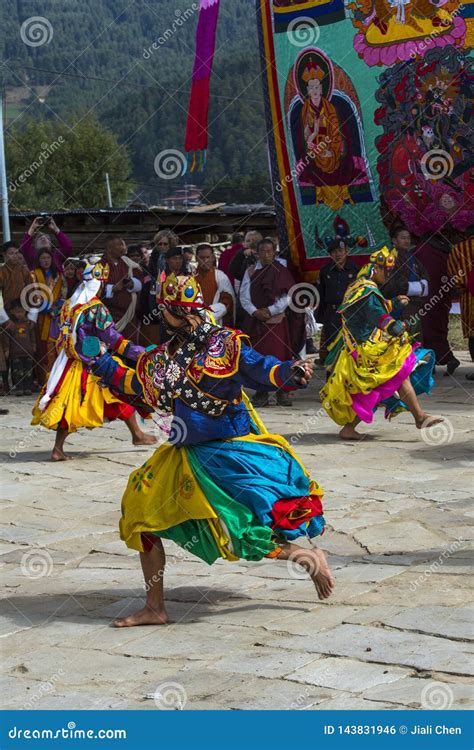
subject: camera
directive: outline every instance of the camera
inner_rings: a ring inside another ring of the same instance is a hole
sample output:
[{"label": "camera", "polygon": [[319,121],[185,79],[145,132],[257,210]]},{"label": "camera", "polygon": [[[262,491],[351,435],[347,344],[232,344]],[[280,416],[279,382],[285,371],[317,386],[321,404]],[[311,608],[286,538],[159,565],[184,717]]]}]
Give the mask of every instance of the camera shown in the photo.
[{"label": "camera", "polygon": [[43,216],[41,217],[39,222],[39,226],[43,227],[48,226],[50,222],[51,222],[53,217],[48,215],[47,216]]}]

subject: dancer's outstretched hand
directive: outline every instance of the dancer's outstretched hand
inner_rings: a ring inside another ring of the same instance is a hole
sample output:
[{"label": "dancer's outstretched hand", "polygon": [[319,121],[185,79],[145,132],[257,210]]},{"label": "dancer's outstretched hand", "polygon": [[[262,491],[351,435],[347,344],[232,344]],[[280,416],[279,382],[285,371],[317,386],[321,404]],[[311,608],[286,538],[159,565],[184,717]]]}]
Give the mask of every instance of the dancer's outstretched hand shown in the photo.
[{"label": "dancer's outstretched hand", "polygon": [[308,361],[302,360],[298,360],[292,364],[293,377],[296,382],[304,386],[308,384],[313,375],[314,368],[313,363]]}]

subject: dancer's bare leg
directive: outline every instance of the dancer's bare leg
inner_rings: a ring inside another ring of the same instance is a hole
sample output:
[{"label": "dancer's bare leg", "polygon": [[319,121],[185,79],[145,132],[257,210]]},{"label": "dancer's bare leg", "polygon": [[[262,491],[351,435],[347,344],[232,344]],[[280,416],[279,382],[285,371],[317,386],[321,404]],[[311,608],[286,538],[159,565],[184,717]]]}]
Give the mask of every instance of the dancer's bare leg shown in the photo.
[{"label": "dancer's bare leg", "polygon": [[136,414],[131,415],[125,422],[130,431],[132,435],[132,440],[134,445],[151,445],[157,443],[157,438],[142,431],[138,426]]},{"label": "dancer's bare leg", "polygon": [[292,543],[286,543],[281,546],[281,551],[276,559],[290,560],[300,565],[306,569],[311,579],[315,586],[319,599],[325,599],[330,596],[334,588],[334,579],[328,562],[325,553],[321,550],[314,547],[310,549],[304,548]]},{"label": "dancer's bare leg", "polygon": [[55,442],[53,448],[51,456],[51,461],[59,461],[70,460],[72,457],[65,454],[64,451],[64,444],[67,437],[69,433],[66,429],[57,429],[56,434]]},{"label": "dancer's bare leg", "polygon": [[162,541],[157,537],[153,547],[149,552],[140,552],[140,559],[145,582],[146,594],[146,605],[128,617],[116,619],[113,624],[116,628],[146,625],[164,625],[169,621],[164,602],[164,587],[163,583],[165,564],[166,559]]},{"label": "dancer's bare leg", "polygon": [[420,404],[410,380],[407,378],[402,384],[399,389],[399,393],[401,400],[405,403],[415,420],[416,427],[419,429],[429,427],[444,421],[442,417],[435,417],[425,413]]},{"label": "dancer's bare leg", "polygon": [[356,426],[360,423],[361,419],[357,417],[350,423],[345,425],[339,433],[339,437],[344,440],[359,440],[369,437],[356,431]]}]

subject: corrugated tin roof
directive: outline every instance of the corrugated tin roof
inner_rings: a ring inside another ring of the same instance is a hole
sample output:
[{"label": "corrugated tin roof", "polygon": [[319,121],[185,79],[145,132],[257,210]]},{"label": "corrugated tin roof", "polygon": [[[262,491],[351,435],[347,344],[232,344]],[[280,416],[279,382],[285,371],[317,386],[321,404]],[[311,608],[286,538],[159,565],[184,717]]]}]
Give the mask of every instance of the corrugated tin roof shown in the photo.
[{"label": "corrugated tin roof", "polygon": [[[170,215],[183,214],[197,215],[196,207],[187,208],[171,208],[159,206],[152,206],[147,208],[131,207],[113,208],[91,208],[87,209],[83,208],[66,210],[62,209],[47,212],[43,211],[19,211],[10,213],[10,218],[26,218],[51,214],[56,217],[61,216],[88,215],[104,215],[161,213]],[[254,214],[259,214],[274,215],[275,211],[273,206],[268,206],[264,204],[232,204],[230,205],[222,205],[221,207],[209,210],[206,214],[208,216],[212,213],[223,215]]]}]

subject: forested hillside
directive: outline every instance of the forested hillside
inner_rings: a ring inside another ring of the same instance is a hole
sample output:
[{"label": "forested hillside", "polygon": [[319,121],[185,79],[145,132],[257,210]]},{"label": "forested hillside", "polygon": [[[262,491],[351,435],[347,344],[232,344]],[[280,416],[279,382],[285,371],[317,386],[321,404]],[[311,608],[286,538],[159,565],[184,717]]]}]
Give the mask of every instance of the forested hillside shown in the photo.
[{"label": "forested hillside", "polygon": [[[154,203],[181,185],[185,180],[160,180],[154,172],[155,155],[163,149],[182,149],[194,51],[194,37],[198,15],[196,3],[188,0],[177,9],[175,0],[48,0],[6,0],[0,7],[3,82],[8,94],[7,122],[16,125],[40,118],[65,121],[71,128],[86,112],[91,111],[128,146],[137,196]],[[255,17],[252,0],[222,0],[211,95],[209,155],[205,171],[186,178],[203,186],[211,200],[269,200],[265,130]],[[39,16],[38,27],[48,41],[36,46],[38,30],[28,28],[27,19]]]}]

